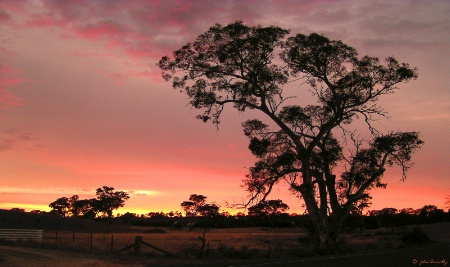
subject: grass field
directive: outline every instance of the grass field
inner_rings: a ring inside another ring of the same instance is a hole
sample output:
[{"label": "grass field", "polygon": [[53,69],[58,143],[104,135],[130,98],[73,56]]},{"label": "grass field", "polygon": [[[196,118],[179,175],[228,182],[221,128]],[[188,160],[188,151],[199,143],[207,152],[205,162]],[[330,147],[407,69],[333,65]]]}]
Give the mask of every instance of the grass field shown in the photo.
[{"label": "grass field", "polygon": [[[92,233],[92,246],[91,242],[91,233],[80,233],[69,231],[59,231],[45,230],[44,239],[41,244],[24,244],[28,247],[22,247],[12,244],[3,243],[0,247],[0,266],[150,266],[183,266],[189,264],[196,265],[202,263],[239,261],[237,262],[251,262],[263,260],[292,259],[311,255],[312,244],[308,243],[307,233],[297,228],[251,228],[211,229],[206,234],[206,244],[202,259],[197,258],[202,247],[202,243],[199,237],[203,235],[203,229],[199,228],[192,231],[185,229],[172,231],[165,228],[160,228],[156,231],[151,227],[133,227],[132,232],[122,233]],[[399,249],[400,243],[400,238],[407,228],[396,228],[394,232],[389,229],[381,229],[351,234],[344,234],[342,238],[346,253],[374,252]],[[422,225],[422,229],[429,235],[432,244],[445,243],[450,239],[450,222],[427,225]],[[142,246],[140,256],[133,255],[133,249],[117,253],[116,251],[134,243],[135,236],[142,236],[144,241],[177,255],[177,258],[171,258],[149,247]],[[144,233],[150,230],[154,232],[163,230],[167,233]]]},{"label": "grass field", "polygon": [[[75,251],[93,251],[97,253],[105,254],[119,250],[134,243],[136,236],[142,236],[144,241],[171,253],[184,256],[195,256],[202,247],[202,242],[199,237],[203,237],[204,229],[199,228],[192,231],[185,229],[172,231],[166,228],[157,228],[167,233],[145,233],[146,231],[155,229],[156,228],[134,227],[135,233],[92,233],[92,244],[91,241],[91,233],[80,233],[68,231],[45,231],[42,245],[49,247],[57,247]],[[307,243],[303,244],[299,242],[301,236],[304,240],[308,233],[298,229],[290,228],[276,228],[272,229],[262,228],[237,228],[233,229],[210,229],[206,232],[205,239],[206,239],[204,253],[215,253],[215,256],[243,258],[254,257],[275,257],[288,254],[300,250],[302,245],[305,251],[310,247]],[[143,246],[142,253],[161,254],[161,253],[149,247]],[[124,254],[132,252],[132,248],[129,252],[123,251]]]},{"label": "grass field", "polygon": [[[203,251],[201,237],[203,237],[204,229],[200,228],[191,231],[184,229],[172,231],[166,228],[140,227],[133,227],[133,233],[79,233],[67,231],[45,231],[43,245],[50,247],[64,248],[71,251],[94,252],[98,254],[108,254],[133,244],[136,236],[141,236],[144,241],[164,250],[182,257],[196,257],[202,250],[205,257],[242,259],[253,258],[284,258],[294,256],[306,256],[311,255],[313,245],[306,231],[298,228],[242,228],[220,229],[209,229],[205,236],[206,241]],[[380,229],[350,234],[342,234],[343,249],[350,252],[360,252],[399,248],[401,244],[401,237],[408,228],[404,227],[393,229]],[[444,242],[450,239],[450,223],[438,223],[440,224],[426,225],[422,226],[433,242]],[[146,246],[142,246],[142,254],[163,255],[159,252]],[[127,254],[133,253],[133,249],[120,253]]]}]

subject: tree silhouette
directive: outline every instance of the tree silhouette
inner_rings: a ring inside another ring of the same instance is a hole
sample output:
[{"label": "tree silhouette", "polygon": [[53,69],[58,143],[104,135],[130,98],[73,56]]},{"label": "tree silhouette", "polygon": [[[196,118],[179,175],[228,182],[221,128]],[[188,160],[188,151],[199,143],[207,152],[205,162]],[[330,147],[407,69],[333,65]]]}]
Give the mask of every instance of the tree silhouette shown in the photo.
[{"label": "tree silhouette", "polygon": [[104,186],[96,190],[97,201],[97,210],[105,215],[109,218],[113,218],[113,212],[114,210],[124,206],[125,200],[130,198],[129,194],[123,191],[114,191],[113,187]]},{"label": "tree silhouette", "polygon": [[270,217],[284,213],[285,211],[289,209],[289,206],[278,199],[279,200],[268,200],[262,201],[253,206],[249,207],[248,211],[248,215],[253,216],[261,216]]},{"label": "tree silhouette", "polygon": [[184,201],[180,204],[181,206],[185,212],[186,216],[197,216],[212,217],[218,215],[220,207],[215,204],[206,204],[206,196],[194,194],[191,194],[189,200],[190,201]]},{"label": "tree silhouette", "polygon": [[[158,63],[164,79],[171,80],[174,89],[182,91],[189,97],[191,106],[204,112],[198,118],[219,125],[222,112],[226,106],[232,106],[241,112],[251,109],[264,114],[269,123],[265,123],[260,119],[252,119],[243,123],[244,133],[250,140],[249,148],[258,160],[244,180],[244,185],[252,195],[250,201],[264,201],[275,185],[286,181],[291,191],[303,198],[315,230],[319,250],[338,249],[340,232],[344,221],[357,203],[369,198],[368,192],[375,187],[386,187],[381,179],[387,167],[397,165],[402,168],[404,180],[406,172],[411,166],[411,155],[423,143],[416,132],[393,132],[382,135],[373,127],[372,122],[378,116],[387,115],[378,104],[379,97],[395,92],[397,84],[417,78],[417,70],[389,56],[382,64],[378,58],[366,56],[359,58],[356,50],[340,41],[331,40],[318,34],[287,36],[291,31],[277,27],[250,27],[240,21],[224,26],[217,24],[201,35],[194,41],[173,52],[173,57],[165,56]],[[370,130],[371,136],[360,140],[350,126],[358,118],[363,119]],[[309,105],[299,105],[308,98],[302,93],[300,101],[295,101],[296,94],[286,95],[289,90],[299,91],[304,89],[317,100]],[[335,174],[338,166],[346,169],[340,177]],[[288,86],[294,82],[299,82],[299,87]],[[348,142],[349,137],[355,142]],[[346,152],[345,147],[353,152]]]},{"label": "tree silhouette", "polygon": [[95,203],[96,199],[92,200],[93,199],[79,199],[79,195],[73,195],[73,196],[69,198],[69,207],[70,205],[69,212],[73,215],[71,216],[75,218],[80,217],[91,217],[95,218],[96,214],[99,212],[94,210],[96,206]]},{"label": "tree silhouette", "polygon": [[265,217],[269,219],[270,222],[272,227],[274,226],[274,218],[283,214],[284,215],[288,215],[285,213],[289,208],[289,206],[278,199],[279,200],[265,200],[258,203],[248,208],[248,215],[251,216]]},{"label": "tree silhouette", "polygon": [[435,223],[443,220],[445,216],[445,213],[443,209],[439,209],[434,205],[424,205],[426,206],[422,207],[418,215],[420,221],[424,223]]},{"label": "tree silhouette", "polygon": [[65,217],[70,214],[74,217],[81,217],[93,219],[97,217],[101,212],[103,217],[113,218],[112,213],[114,210],[124,206],[125,200],[130,198],[129,194],[123,191],[114,191],[113,187],[104,186],[96,190],[96,198],[88,199],[79,199],[79,195],[74,195],[70,198],[66,197],[62,197],[51,203],[48,206],[52,208],[51,213]]},{"label": "tree silhouette", "polygon": [[219,215],[219,211],[220,207],[218,205],[214,204],[205,204],[197,208],[200,215],[200,216],[207,217],[214,217]]},{"label": "tree silhouette", "polygon": [[63,197],[59,198],[55,201],[49,204],[49,206],[51,209],[50,213],[64,217],[66,217],[66,216],[69,211],[70,206],[69,199],[66,197]]},{"label": "tree silhouette", "polygon": [[101,210],[102,210],[101,203],[97,198],[92,198],[90,199],[80,200],[81,203],[79,203],[83,210],[83,217],[85,218],[92,219],[96,218]]},{"label": "tree silhouette", "polygon": [[204,205],[207,197],[202,195],[192,194],[191,193],[189,200],[190,201],[184,201],[180,204],[183,209],[185,212],[186,216],[196,216],[198,213],[198,208],[203,205]]}]

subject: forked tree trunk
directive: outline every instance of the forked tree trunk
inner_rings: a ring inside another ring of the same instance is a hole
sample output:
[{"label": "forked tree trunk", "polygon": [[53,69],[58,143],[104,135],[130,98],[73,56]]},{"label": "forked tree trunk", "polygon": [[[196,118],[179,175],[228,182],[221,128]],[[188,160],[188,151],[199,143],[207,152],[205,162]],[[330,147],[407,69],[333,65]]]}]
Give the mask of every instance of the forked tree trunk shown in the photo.
[{"label": "forked tree trunk", "polygon": [[340,251],[339,241],[340,233],[342,225],[341,218],[338,217],[336,223],[328,215],[324,215],[321,213],[316,201],[314,195],[310,193],[311,191],[302,186],[301,194],[304,200],[312,223],[314,228],[315,233],[316,249],[320,254],[330,253],[334,253]]}]

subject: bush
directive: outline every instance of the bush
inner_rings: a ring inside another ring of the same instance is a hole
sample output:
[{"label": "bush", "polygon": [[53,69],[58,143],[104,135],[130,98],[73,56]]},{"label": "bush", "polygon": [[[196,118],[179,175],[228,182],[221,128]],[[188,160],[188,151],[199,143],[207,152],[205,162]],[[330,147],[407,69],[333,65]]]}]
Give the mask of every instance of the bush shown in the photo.
[{"label": "bush", "polygon": [[167,233],[164,229],[158,228],[152,228],[154,229],[149,229],[144,231],[143,233],[158,233],[156,234],[161,233]]},{"label": "bush", "polygon": [[428,243],[430,239],[429,240],[429,236],[418,226],[413,228],[412,229],[411,231],[407,231],[401,238],[402,243],[406,245],[424,245]]},{"label": "bush", "polygon": [[229,247],[225,245],[221,244],[217,249],[218,252],[222,254],[225,258],[230,259],[249,259],[253,257],[257,256],[258,252],[254,249],[250,249],[246,246],[242,246],[240,249],[236,249],[232,247]]}]

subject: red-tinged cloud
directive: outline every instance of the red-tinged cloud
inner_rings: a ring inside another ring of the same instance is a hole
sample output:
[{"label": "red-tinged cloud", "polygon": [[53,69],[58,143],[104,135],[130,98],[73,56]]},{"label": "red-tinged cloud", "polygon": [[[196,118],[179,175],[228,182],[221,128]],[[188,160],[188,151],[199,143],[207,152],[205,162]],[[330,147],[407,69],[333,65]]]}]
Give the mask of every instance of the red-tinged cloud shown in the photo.
[{"label": "red-tinged cloud", "polygon": [[38,15],[34,15],[31,19],[26,22],[24,26],[27,27],[36,27],[40,28],[57,27],[63,27],[67,26],[68,22],[60,18],[56,18],[51,16]]},{"label": "red-tinged cloud", "polygon": [[126,37],[130,31],[128,28],[114,21],[110,20],[105,20],[107,21],[102,21],[94,23],[88,23],[84,25],[77,27],[75,32],[84,38],[91,39],[95,40],[103,37],[112,38],[126,38]]},{"label": "red-tinged cloud", "polygon": [[160,83],[164,81],[161,76],[159,71],[156,70],[152,71],[148,69],[145,69],[145,70],[134,72],[130,72],[130,76],[135,77],[142,77],[147,78],[152,81]]},{"label": "red-tinged cloud", "polygon": [[11,15],[7,12],[5,10],[1,10],[0,8],[0,23],[4,23],[11,20]]},{"label": "red-tinged cloud", "polygon": [[[33,27],[57,27],[95,41],[102,38],[111,39],[123,38],[122,47],[131,57],[140,57],[153,58],[160,57],[162,51],[170,52],[181,44],[170,39],[175,35],[180,40],[195,37],[196,33],[205,31],[216,22],[229,23],[243,18],[250,24],[257,24],[261,22],[259,18],[266,8],[278,17],[277,13],[281,11],[290,13],[294,17],[307,11],[315,5],[314,1],[303,1],[294,9],[290,8],[293,2],[268,1],[264,4],[259,4],[255,1],[232,1],[222,2],[214,1],[206,3],[202,1],[73,1],[42,1],[43,5],[40,10],[30,11],[29,17],[24,26]],[[171,38],[165,39],[170,33]]]},{"label": "red-tinged cloud", "polygon": [[[22,105],[27,101],[14,95],[7,90],[5,89],[0,89],[0,109],[3,109],[8,108],[12,106],[20,106]],[[0,79],[0,83],[2,82]]]},{"label": "red-tinged cloud", "polygon": [[18,106],[23,105],[26,101],[10,92],[10,88],[23,82],[23,79],[19,77],[20,71],[16,69],[12,68],[8,66],[0,66],[0,109],[7,108],[13,106]]},{"label": "red-tinged cloud", "polygon": [[[24,28],[56,28],[60,30],[59,35],[63,35],[69,38],[81,38],[94,42],[104,41],[105,50],[120,51],[134,60],[146,61],[150,60],[154,62],[184,44],[187,40],[191,40],[217,22],[224,24],[243,19],[250,24],[258,24],[263,22],[260,17],[265,12],[271,12],[274,17],[283,18],[282,13],[288,13],[293,19],[309,10],[316,5],[315,1],[303,1],[299,3],[288,1],[267,1],[263,3],[256,1],[229,1],[223,2],[211,1],[115,1],[97,0],[99,1],[35,1],[33,8],[24,8],[32,4],[18,3],[19,8],[12,11],[21,16]],[[133,70],[135,74],[143,74],[155,81],[161,80],[155,76],[160,75],[159,69],[154,68],[143,70]],[[293,3],[298,7],[292,8]],[[273,19],[268,20],[273,24]],[[148,71],[153,72],[149,76]],[[104,53],[105,57],[109,53]]]},{"label": "red-tinged cloud", "polygon": [[32,140],[33,138],[31,134],[27,133],[21,132],[15,129],[8,129],[10,130],[6,130],[0,131],[0,152],[6,151],[14,149],[20,149],[24,146],[22,144],[26,143]]}]

